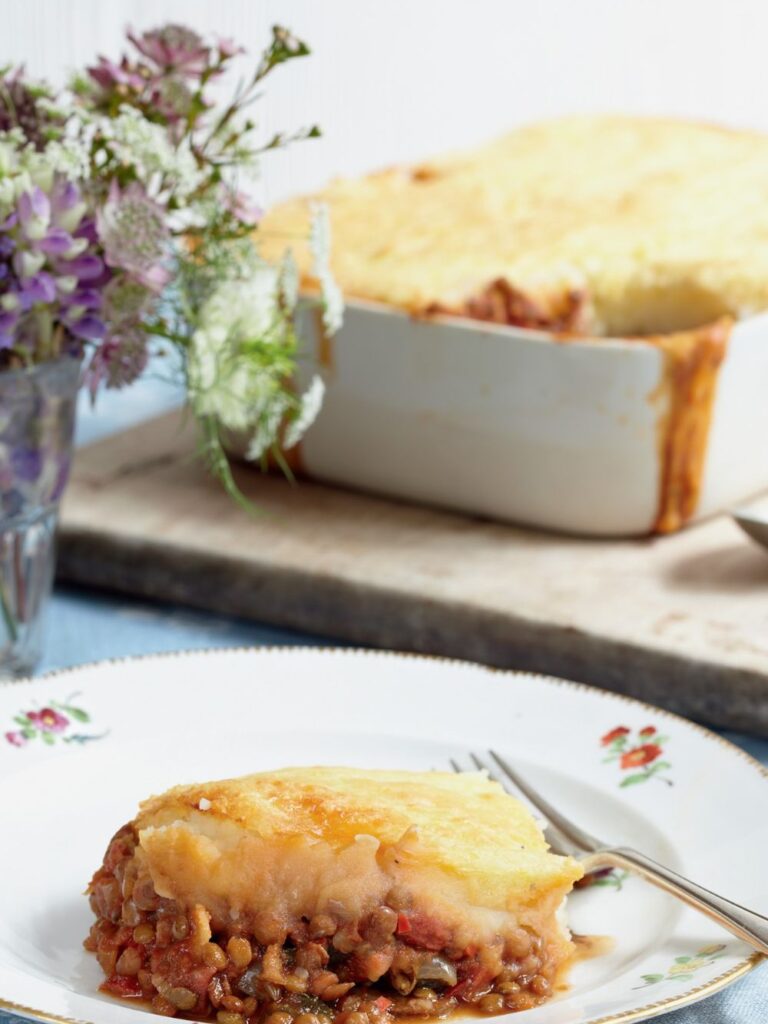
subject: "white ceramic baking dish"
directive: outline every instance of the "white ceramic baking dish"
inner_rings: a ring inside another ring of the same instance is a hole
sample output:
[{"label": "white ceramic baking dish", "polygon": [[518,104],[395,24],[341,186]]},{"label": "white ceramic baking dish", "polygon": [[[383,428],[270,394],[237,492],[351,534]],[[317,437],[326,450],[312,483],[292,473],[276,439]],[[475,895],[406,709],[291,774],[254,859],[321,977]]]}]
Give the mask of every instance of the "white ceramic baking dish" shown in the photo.
[{"label": "white ceramic baking dish", "polygon": [[[307,316],[303,324],[309,356],[301,374],[321,371],[328,387],[324,407],[300,446],[301,469],[315,479],[547,529],[596,536],[646,535],[660,529],[669,454],[664,442],[671,409],[668,360],[663,348],[651,341],[599,339],[562,340],[543,333],[447,317],[420,321],[387,307],[357,301],[348,303],[344,326],[332,341],[323,338],[316,316]],[[768,313],[735,324],[717,378],[694,501],[684,519],[695,520],[725,509],[768,486]]]}]

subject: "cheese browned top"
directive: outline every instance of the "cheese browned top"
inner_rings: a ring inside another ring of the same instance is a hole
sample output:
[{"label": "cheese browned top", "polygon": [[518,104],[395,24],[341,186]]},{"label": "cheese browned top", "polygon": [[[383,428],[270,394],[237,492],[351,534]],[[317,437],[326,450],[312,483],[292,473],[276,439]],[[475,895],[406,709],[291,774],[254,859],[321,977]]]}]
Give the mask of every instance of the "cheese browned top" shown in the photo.
[{"label": "cheese browned top", "polygon": [[408,167],[397,167],[356,180],[337,180],[318,195],[285,203],[268,213],[259,230],[265,255],[275,258],[288,243],[294,249],[306,286],[312,286],[309,257],[301,240],[307,232],[309,200],[321,200],[329,205],[333,235],[332,268],[346,296],[375,300],[420,313],[446,312],[535,326],[559,325],[575,333],[617,336],[664,333],[705,324],[723,316],[743,317],[768,308],[768,135],[670,119],[617,116],[570,117],[523,128],[485,146]]},{"label": "cheese browned top", "polygon": [[201,904],[220,920],[237,920],[250,927],[266,912],[286,922],[327,912],[350,919],[360,918],[394,892],[455,929],[463,941],[479,940],[525,923],[540,933],[552,929],[548,922],[582,871],[576,860],[551,854],[540,829],[525,807],[482,773],[396,772],[319,767],[287,769],[205,784],[178,787],[143,804],[134,824],[139,836],[139,856],[145,860],[158,894],[188,906]]}]

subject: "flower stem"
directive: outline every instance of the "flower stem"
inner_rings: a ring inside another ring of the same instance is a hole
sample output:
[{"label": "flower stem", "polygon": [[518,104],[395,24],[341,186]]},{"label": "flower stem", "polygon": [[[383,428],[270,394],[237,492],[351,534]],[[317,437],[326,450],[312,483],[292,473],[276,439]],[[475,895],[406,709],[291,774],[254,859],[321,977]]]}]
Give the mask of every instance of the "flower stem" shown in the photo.
[{"label": "flower stem", "polygon": [[0,610],[11,644],[15,644],[18,639],[18,627],[12,609],[4,580],[0,578]]}]

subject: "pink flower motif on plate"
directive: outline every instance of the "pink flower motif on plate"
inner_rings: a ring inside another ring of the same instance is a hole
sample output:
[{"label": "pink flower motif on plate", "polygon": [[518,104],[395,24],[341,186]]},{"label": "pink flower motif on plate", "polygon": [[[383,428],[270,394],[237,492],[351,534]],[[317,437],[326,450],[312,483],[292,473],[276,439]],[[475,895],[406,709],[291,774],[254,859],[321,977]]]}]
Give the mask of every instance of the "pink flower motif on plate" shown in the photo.
[{"label": "pink flower motif on plate", "polygon": [[18,748],[27,747],[33,740],[38,740],[46,746],[53,746],[59,743],[81,745],[103,738],[107,733],[94,733],[90,729],[82,730],[78,726],[90,724],[91,718],[90,713],[74,701],[80,695],[73,693],[63,701],[50,700],[43,708],[21,711],[13,717],[13,722],[19,728],[3,733],[7,743]]},{"label": "pink flower motif on plate", "polygon": [[27,717],[32,724],[42,731],[59,733],[64,732],[69,724],[69,719],[64,715],[52,708],[47,707],[39,711],[31,711],[26,713]]}]

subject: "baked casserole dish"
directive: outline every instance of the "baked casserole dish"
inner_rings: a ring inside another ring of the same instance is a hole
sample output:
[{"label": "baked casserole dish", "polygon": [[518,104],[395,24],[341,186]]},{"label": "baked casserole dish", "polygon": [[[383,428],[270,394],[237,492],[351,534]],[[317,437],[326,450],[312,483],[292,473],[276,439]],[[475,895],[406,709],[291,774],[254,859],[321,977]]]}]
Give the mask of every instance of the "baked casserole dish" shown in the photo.
[{"label": "baked casserole dish", "polygon": [[219,1024],[321,1024],[386,1024],[398,1016],[433,1018],[463,1006],[492,1014],[534,1007],[552,996],[575,951],[561,914],[566,894],[583,873],[576,860],[551,854],[539,827],[525,807],[481,773],[460,774],[354,770],[345,768],[294,768],[208,784],[179,787],[144,803],[135,819],[115,835],[88,889],[96,920],[86,941],[107,976],[102,991],[121,997],[148,1000],[158,1013],[218,1020]]},{"label": "baked casserole dish", "polygon": [[669,119],[600,116],[568,118],[526,127],[472,151],[333,183],[318,195],[284,203],[270,212],[259,229],[264,250],[272,258],[291,245],[307,289],[314,286],[309,258],[301,243],[313,201],[328,203],[333,233],[333,269],[348,301],[348,321],[335,341],[324,339],[318,323],[307,323],[313,356],[325,371],[329,390],[325,408],[299,453],[304,468],[313,476],[504,518],[581,533],[626,534],[671,531],[768,485],[768,459],[754,451],[754,439],[768,424],[761,397],[768,379],[764,312],[768,307],[768,136]]}]

